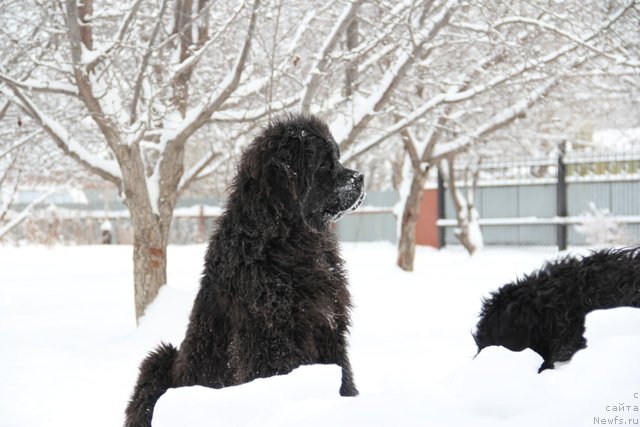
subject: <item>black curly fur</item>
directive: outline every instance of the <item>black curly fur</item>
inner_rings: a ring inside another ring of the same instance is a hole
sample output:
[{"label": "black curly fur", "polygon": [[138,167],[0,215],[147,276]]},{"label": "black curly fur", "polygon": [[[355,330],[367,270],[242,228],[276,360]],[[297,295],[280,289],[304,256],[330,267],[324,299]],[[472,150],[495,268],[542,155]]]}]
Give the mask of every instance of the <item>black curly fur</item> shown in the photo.
[{"label": "black curly fur", "polygon": [[126,427],[150,426],[156,400],[170,387],[198,385],[219,388],[245,383],[257,378],[288,373],[298,366],[308,364],[338,364],[342,369],[341,396],[354,396],[358,394],[353,378],[347,352],[347,340],[351,304],[344,267],[330,223],[359,204],[364,196],[362,175],[340,165],[338,148],[326,125],[316,118],[307,116],[287,116],[274,122],[257,137],[244,152],[230,192],[225,212],[219,220],[217,230],[209,242],[200,289],[194,303],[186,336],[178,350],[163,344],[142,363],[139,379],[126,412]]},{"label": "black curly fur", "polygon": [[569,360],[577,351],[586,347],[584,322],[586,314],[594,310],[625,306],[640,307],[640,247],[602,250],[583,257],[567,257],[545,265],[539,270],[513,283],[505,285],[484,301],[474,338],[479,351],[488,346],[499,345],[518,352],[530,347],[545,359],[539,371],[553,368],[555,362]]}]

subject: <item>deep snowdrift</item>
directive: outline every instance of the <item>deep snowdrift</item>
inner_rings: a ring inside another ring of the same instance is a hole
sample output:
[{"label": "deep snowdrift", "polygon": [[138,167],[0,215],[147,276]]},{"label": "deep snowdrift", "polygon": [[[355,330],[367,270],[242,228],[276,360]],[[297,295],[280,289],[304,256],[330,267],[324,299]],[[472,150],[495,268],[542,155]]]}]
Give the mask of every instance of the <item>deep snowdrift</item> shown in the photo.
[{"label": "deep snowdrift", "polygon": [[[351,244],[344,246],[355,304],[350,355],[361,396],[354,398],[339,398],[340,369],[333,366],[305,366],[286,376],[258,380],[241,386],[218,390],[196,387],[169,390],[157,405],[154,426],[301,426],[355,425],[372,426],[568,426],[608,424],[640,424],[640,310],[626,308],[592,313],[587,320],[588,349],[578,352],[571,361],[554,370],[536,374],[541,358],[532,351],[514,353],[499,347],[489,347],[477,356],[471,335],[483,294],[541,265],[544,259],[556,254],[522,251],[487,250],[472,258],[460,252],[419,249],[415,273],[405,273],[394,267],[394,248],[386,244]],[[0,247],[0,379],[0,426],[118,426],[142,358],[159,340],[180,343],[197,286],[204,250],[203,246],[171,247],[169,251],[169,282],[136,329],[131,291],[131,247],[97,247],[17,248]]]}]

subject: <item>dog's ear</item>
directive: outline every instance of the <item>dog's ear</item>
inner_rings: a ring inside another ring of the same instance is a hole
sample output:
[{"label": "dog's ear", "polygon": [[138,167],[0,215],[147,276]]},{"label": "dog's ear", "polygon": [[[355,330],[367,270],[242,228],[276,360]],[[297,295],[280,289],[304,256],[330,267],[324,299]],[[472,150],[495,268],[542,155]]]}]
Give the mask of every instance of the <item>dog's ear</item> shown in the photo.
[{"label": "dog's ear", "polygon": [[258,186],[260,193],[269,198],[271,206],[277,210],[291,209],[291,205],[298,197],[297,174],[295,166],[296,153],[294,152],[296,145],[293,140],[294,136],[288,128],[281,129],[277,132],[266,134],[262,140],[256,143],[255,157],[247,164],[248,172]]},{"label": "dog's ear", "polygon": [[301,196],[303,184],[305,179],[305,171],[309,169],[306,161],[307,153],[306,155],[307,146],[306,139],[308,136],[308,132],[298,126],[291,125],[287,126],[281,138],[279,138],[277,147],[274,147],[274,156],[270,163],[271,167],[269,175],[271,181],[272,187],[287,191],[295,202]]}]

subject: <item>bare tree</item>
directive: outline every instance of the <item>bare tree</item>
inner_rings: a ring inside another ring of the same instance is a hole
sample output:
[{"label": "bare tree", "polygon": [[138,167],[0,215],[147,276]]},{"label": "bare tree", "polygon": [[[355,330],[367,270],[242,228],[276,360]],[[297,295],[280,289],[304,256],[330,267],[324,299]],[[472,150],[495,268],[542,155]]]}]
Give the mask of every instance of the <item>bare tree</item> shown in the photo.
[{"label": "bare tree", "polygon": [[[638,36],[611,38],[612,29],[626,28],[637,16],[637,4],[632,1],[618,3],[605,11],[596,6],[591,10],[579,9],[585,22],[577,23],[560,11],[527,2],[494,6],[469,1],[463,8],[453,7],[444,22],[440,19],[447,3],[439,10],[436,2],[421,11],[429,16],[431,22],[440,22],[439,29],[429,40],[423,52],[413,52],[412,74],[418,77],[404,79],[402,90],[391,93],[393,113],[385,115],[378,112],[383,104],[363,109],[365,113],[354,113],[354,121],[370,113],[381,131],[367,133],[367,137],[356,141],[347,137],[344,146],[349,148],[346,155],[348,161],[366,155],[388,141],[400,141],[405,148],[409,166],[402,196],[404,205],[398,251],[398,265],[405,270],[412,270],[415,250],[415,229],[425,181],[429,170],[443,160],[460,154],[495,135],[509,129],[537,105],[546,102],[553,94],[579,77],[595,73],[604,78],[609,70],[617,69],[610,77],[625,70],[638,77]],[[569,100],[596,83],[590,79],[579,92],[562,92]],[[356,125],[347,128],[347,135],[360,128]],[[387,120],[384,126],[380,122],[384,116]],[[464,204],[460,203],[459,218]]]},{"label": "bare tree", "polygon": [[[185,147],[190,137],[206,124],[237,89],[248,57],[255,30],[258,0],[240,3],[229,16],[221,10],[214,28],[210,27],[210,3],[206,1],[162,1],[154,6],[135,0],[119,13],[118,4],[101,3],[102,10],[90,0],[67,0],[59,11],[54,5],[41,6],[50,26],[57,25],[65,31],[66,39],[54,53],[37,60],[48,70],[36,78],[11,77],[8,70],[1,70],[2,94],[21,109],[40,126],[63,152],[91,172],[112,183],[118,188],[130,212],[134,231],[134,273],[136,316],[140,317],[166,280],[166,247],[173,211],[178,197],[185,188],[209,169],[221,153],[213,152],[185,170]],[[195,84],[196,67],[209,49],[223,37],[230,24],[244,27],[238,40],[220,62],[217,75],[223,78],[209,82],[215,89],[202,96],[191,95],[189,91]],[[84,133],[59,111],[52,114],[44,108],[41,94],[60,97],[62,105],[73,105],[73,110],[86,129]],[[121,15],[116,27],[108,19],[100,16]],[[91,130],[99,137],[84,139]],[[95,147],[106,147],[107,151],[95,151]],[[173,19],[166,16],[172,7]]]},{"label": "bare tree", "polygon": [[469,176],[471,165],[468,163],[463,173],[466,196],[462,194],[457,182],[455,162],[456,155],[452,153],[445,158],[446,168],[441,168],[441,172],[446,178],[456,214],[457,227],[455,230],[455,235],[470,255],[474,254],[483,247],[483,241],[478,220],[479,220],[479,215],[475,205],[475,195],[479,174],[480,159],[473,167],[471,183],[469,180]]},{"label": "bare tree", "polygon": [[[526,1],[507,3],[450,0],[365,2],[357,0],[295,2],[279,0],[259,5],[257,0],[237,2],[178,0],[116,2],[112,0],[67,0],[63,2],[27,2],[32,16],[24,19],[23,2],[14,2],[0,11],[9,28],[0,40],[4,54],[0,59],[0,97],[18,107],[41,128],[62,152],[86,169],[117,186],[129,208],[134,226],[136,309],[138,317],[166,279],[166,247],[173,209],[180,194],[200,178],[211,176],[238,150],[238,141],[278,111],[289,109],[318,114],[329,120],[345,161],[379,166],[381,157],[403,147],[406,163],[398,263],[405,270],[412,270],[419,205],[428,172],[440,163],[515,127],[523,116],[572,84],[624,85],[638,83],[637,0],[614,0],[607,6],[570,1],[550,5]],[[585,90],[562,92],[569,102]]]}]

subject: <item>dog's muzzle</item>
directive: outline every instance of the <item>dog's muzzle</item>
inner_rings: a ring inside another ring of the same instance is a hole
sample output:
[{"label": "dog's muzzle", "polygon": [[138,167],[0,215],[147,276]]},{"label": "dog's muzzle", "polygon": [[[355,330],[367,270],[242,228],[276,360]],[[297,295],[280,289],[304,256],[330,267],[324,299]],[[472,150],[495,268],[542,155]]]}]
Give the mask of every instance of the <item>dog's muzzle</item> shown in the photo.
[{"label": "dog's muzzle", "polygon": [[350,171],[351,173],[344,184],[337,189],[339,204],[339,208],[337,212],[331,214],[331,221],[335,222],[342,218],[343,216],[356,210],[363,202],[366,196],[364,181],[364,176],[362,173],[355,171]]}]

